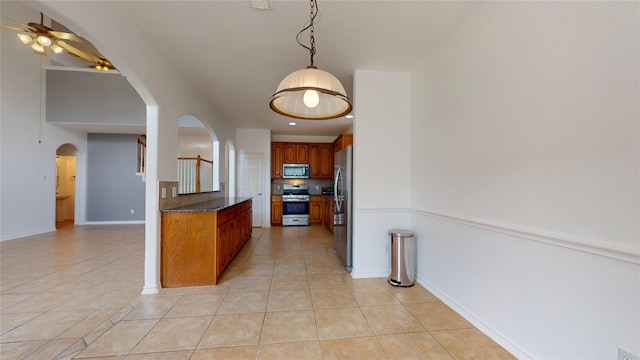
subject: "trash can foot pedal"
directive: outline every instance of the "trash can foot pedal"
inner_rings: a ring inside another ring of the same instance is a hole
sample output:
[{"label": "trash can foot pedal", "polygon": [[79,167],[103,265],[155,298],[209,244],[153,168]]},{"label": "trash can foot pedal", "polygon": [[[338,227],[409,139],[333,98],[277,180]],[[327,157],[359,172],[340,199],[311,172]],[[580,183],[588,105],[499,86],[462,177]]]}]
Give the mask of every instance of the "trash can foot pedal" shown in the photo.
[{"label": "trash can foot pedal", "polygon": [[388,279],[388,283],[393,286],[397,287],[401,287],[406,288],[415,286],[414,285],[414,283],[413,283],[406,285],[402,285],[402,283],[396,280],[390,279]]}]

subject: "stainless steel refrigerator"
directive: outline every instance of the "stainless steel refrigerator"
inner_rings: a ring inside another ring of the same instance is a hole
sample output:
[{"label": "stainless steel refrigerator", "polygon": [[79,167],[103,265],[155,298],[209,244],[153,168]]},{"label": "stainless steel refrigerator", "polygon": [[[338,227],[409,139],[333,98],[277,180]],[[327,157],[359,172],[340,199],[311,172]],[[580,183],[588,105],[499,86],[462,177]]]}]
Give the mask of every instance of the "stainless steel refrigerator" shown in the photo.
[{"label": "stainless steel refrigerator", "polygon": [[348,145],[346,148],[340,151],[335,154],[334,171],[334,251],[345,266],[346,270],[351,272],[352,268],[352,169],[352,146]]}]

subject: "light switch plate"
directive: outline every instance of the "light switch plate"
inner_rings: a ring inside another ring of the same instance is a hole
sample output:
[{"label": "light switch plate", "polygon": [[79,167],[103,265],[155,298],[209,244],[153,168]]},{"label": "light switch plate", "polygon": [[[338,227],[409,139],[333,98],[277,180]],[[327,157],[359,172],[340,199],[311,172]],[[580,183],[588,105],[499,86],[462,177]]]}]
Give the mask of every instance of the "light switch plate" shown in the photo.
[{"label": "light switch plate", "polygon": [[173,186],[172,189],[172,197],[176,197],[177,195],[177,187]]}]

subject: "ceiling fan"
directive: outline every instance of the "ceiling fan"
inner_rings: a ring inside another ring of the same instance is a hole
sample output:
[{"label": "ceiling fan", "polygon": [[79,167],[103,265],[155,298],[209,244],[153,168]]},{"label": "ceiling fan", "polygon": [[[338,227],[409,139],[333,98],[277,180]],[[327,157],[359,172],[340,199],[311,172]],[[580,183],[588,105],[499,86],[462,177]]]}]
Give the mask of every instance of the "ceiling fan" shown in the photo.
[{"label": "ceiling fan", "polygon": [[76,56],[92,64],[90,67],[102,70],[115,70],[115,67],[103,56],[99,53],[96,55],[80,49],[76,46],[72,46],[67,42],[70,41],[80,44],[85,42],[75,34],[67,32],[55,31],[43,24],[44,18],[43,13],[40,13],[41,16],[40,23],[33,23],[23,24],[15,20],[8,19],[24,27],[23,28],[2,25],[0,28],[5,29],[18,31],[17,37],[23,44],[27,45],[31,43],[31,48],[35,54],[46,56],[46,48],[50,48],[55,54],[61,53],[65,50],[72,55]]}]

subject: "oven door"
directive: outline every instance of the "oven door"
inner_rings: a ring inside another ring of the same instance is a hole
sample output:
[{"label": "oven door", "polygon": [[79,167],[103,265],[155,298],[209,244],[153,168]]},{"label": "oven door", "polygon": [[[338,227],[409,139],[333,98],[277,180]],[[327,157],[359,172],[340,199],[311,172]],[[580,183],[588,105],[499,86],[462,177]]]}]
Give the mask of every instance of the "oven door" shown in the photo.
[{"label": "oven door", "polygon": [[283,207],[282,226],[309,226],[309,201],[283,201]]},{"label": "oven door", "polygon": [[283,201],[283,215],[309,215],[309,201]]}]

